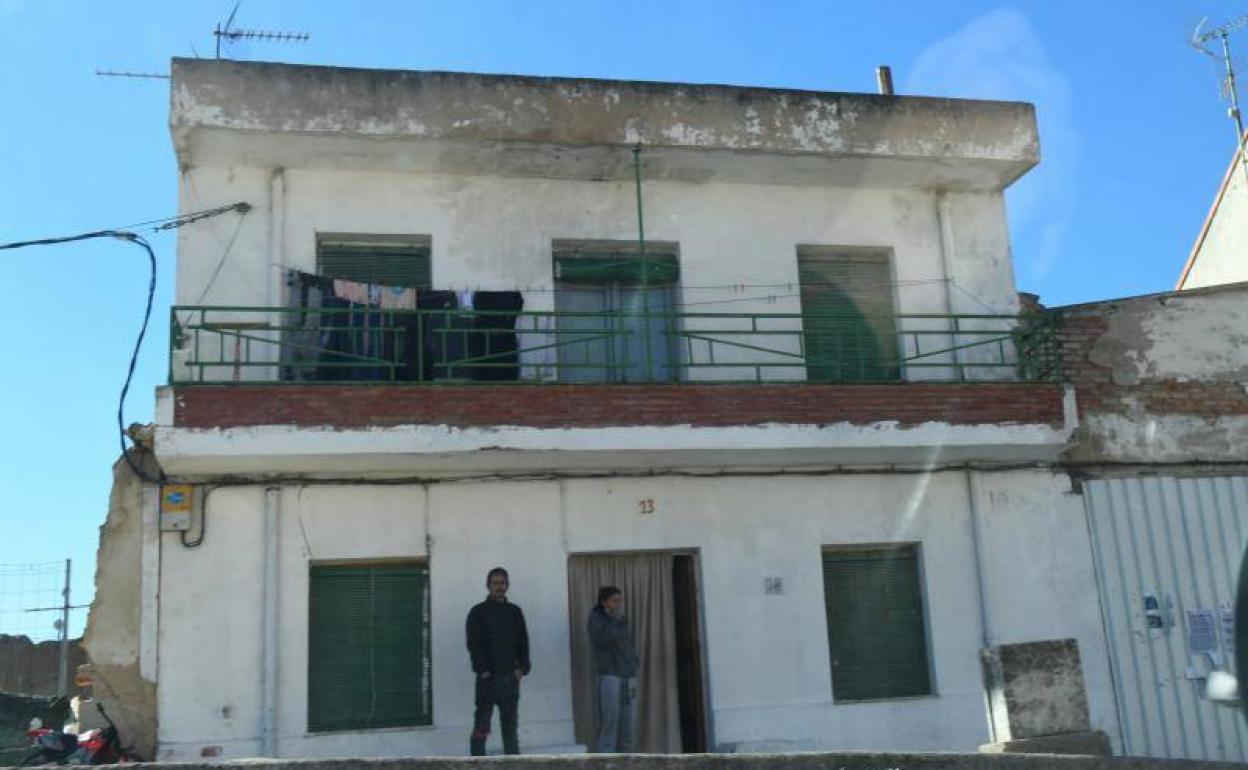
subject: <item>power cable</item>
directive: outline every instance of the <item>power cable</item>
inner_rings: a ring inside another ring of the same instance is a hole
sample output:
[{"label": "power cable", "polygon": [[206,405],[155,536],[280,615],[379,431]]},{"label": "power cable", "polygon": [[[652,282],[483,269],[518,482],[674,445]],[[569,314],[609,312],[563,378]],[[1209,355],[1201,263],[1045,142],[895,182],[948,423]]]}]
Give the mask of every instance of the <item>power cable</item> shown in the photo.
[{"label": "power cable", "polygon": [[[155,253],[146,239],[136,233],[120,229],[109,229],[84,233],[72,236],[31,240],[0,244],[0,251],[36,246],[56,245],[99,238],[110,238],[127,242],[140,246],[147,253],[149,264],[149,278],[143,318],[128,364],[126,376],[120,393],[117,411],[117,420],[121,453],[133,473],[148,483],[159,484],[163,482],[163,473],[158,477],[150,475],[131,457],[126,444],[127,433],[124,418],[124,406],[133,378],[141,348],[146,335],[154,302],[157,274],[157,267]],[[244,214],[251,210],[250,203],[241,202],[171,218],[159,226],[152,228],[154,232],[172,229],[233,211]]]},{"label": "power cable", "polygon": [[161,479],[152,477],[131,458],[125,440],[127,436],[124,420],[124,405],[132,380],[138,357],[147,329],[153,305],[156,282],[156,261],[154,252],[144,238],[132,232],[116,230],[102,230],[73,236],[0,244],[0,250],[14,249],[35,246],[55,245],[98,238],[111,238],[129,242],[138,245],[146,251],[149,261],[149,279],[143,320],[130,358],[126,377],[120,393],[117,416],[120,446],[123,458],[138,477],[150,483],[160,483]]}]

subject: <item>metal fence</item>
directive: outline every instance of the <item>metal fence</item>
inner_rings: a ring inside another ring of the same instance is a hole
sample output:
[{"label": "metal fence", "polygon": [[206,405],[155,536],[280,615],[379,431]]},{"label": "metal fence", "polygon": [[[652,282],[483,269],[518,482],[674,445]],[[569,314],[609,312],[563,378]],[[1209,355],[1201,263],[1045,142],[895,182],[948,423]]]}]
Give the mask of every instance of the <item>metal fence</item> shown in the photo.
[{"label": "metal fence", "polygon": [[1234,670],[1234,601],[1239,560],[1248,537],[1248,476],[1202,477],[1152,476],[1087,481],[1084,488],[1124,749],[1127,755],[1229,762],[1248,762],[1248,726],[1238,712],[1209,702],[1203,690],[1211,670]]},{"label": "metal fence", "polygon": [[34,695],[51,695],[67,692],[71,641],[81,636],[86,607],[71,605],[69,598],[70,563],[66,561],[0,565],[0,692]]},{"label": "metal fence", "polygon": [[1052,316],[906,314],[881,317],[784,313],[479,311],[469,310],[382,310],[366,307],[324,309],[223,306],[174,306],[171,313],[170,384],[294,381],[426,382],[456,380],[487,382],[762,382],[809,381],[854,382],[923,381],[1055,381],[1061,377],[1055,324]]}]

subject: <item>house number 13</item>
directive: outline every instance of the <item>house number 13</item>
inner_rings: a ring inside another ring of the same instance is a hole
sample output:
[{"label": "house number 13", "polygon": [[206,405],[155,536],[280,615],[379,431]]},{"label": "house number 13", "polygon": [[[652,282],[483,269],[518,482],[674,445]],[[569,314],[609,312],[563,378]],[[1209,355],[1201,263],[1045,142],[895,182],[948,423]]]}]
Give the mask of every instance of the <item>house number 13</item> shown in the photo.
[{"label": "house number 13", "polygon": [[641,515],[650,515],[655,513],[656,507],[654,499],[650,498],[645,498],[638,501],[639,511]]}]

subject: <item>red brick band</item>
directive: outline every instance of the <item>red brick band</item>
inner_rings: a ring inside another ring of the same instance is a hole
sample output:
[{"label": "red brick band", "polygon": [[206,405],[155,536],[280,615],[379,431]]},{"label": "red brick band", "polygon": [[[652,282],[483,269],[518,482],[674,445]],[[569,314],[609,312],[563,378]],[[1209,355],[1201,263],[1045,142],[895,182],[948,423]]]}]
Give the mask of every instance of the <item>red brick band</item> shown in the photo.
[{"label": "red brick band", "polygon": [[387,385],[321,384],[200,385],[175,388],[174,424],[179,427],[202,428],[272,425],[327,426],[345,428],[409,425],[448,425],[460,427],[521,426],[544,428],[694,425],[702,428],[767,424],[868,424],[893,421],[907,427],[931,421],[961,424],[1062,424],[1062,393],[1057,385],[1041,383],[906,383],[882,384],[496,384],[399,384]]}]

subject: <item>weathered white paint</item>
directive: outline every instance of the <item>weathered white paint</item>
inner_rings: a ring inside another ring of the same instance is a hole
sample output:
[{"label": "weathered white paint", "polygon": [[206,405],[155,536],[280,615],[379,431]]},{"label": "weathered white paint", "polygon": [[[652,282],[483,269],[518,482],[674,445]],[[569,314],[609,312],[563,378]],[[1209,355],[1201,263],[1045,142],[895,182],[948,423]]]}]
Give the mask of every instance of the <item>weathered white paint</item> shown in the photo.
[{"label": "weathered white paint", "polygon": [[[1084,493],[1096,556],[1105,629],[1113,662],[1125,753],[1131,755],[1233,762],[1248,762],[1248,728],[1237,711],[1212,703],[1202,695],[1205,677],[1213,670],[1227,670],[1233,667],[1231,637],[1225,627],[1218,628],[1220,647],[1216,659],[1188,652],[1186,611],[1202,609],[1213,610],[1221,627],[1221,612],[1233,610],[1237,570],[1248,535],[1248,476],[1190,477],[1159,476],[1086,481]],[[1163,628],[1149,628],[1144,607],[1144,596],[1155,596],[1160,605]]]},{"label": "weathered white paint", "polygon": [[[978,658],[980,639],[967,486],[957,472],[830,475],[837,469],[1052,461],[1076,427],[1069,393],[1064,425],[771,425],[735,428],[467,429],[428,425],[359,431],[275,426],[221,430],[174,429],[172,397],[159,398],[158,454],[170,474],[304,474],[338,478],[632,471],[641,478],[494,481],[464,479],[428,485],[283,486],[278,520],[276,754],[286,757],[464,753],[473,708],[462,621],[495,563],[512,569],[512,598],[526,609],[533,634],[534,673],[523,685],[521,742],[528,747],[568,747],[572,740],[568,623],[566,558],[577,552],[692,548],[699,558],[711,729],[717,748],[973,749],[988,738]],[[798,245],[875,247],[891,253],[900,313],[1016,311],[1002,190],[1036,161],[1038,149],[1031,106],[709,87],[354,71],[229,62],[175,62],[172,124],[179,159],[181,212],[247,200],[252,212],[210,219],[179,232],[178,303],[271,305],[285,266],[314,272],[319,232],[428,235],[436,288],[525,290],[526,310],[553,310],[552,244],[558,239],[634,239],[637,214],[628,161],[632,143],[641,142],[648,237],[678,244],[682,302],[735,312],[798,313]],[[210,496],[206,542],[188,550],[170,533],[161,539],[159,674],[162,758],[197,759],[205,746],[220,746],[226,759],[261,751],[263,584],[263,487],[222,487]],[[434,724],[429,727],[315,735],[306,733],[308,565],[318,560],[427,558],[431,573]],[[921,542],[936,695],[911,700],[835,705],[832,699],[820,556],[823,545]],[[1006,496],[993,477],[979,483],[984,554],[1005,548],[1013,559],[983,558],[984,609],[1003,642],[1074,635],[1085,649],[1090,687],[1105,687],[1097,622],[1086,623],[1090,567],[1085,532],[1067,525],[1064,488],[1043,471],[1011,473]],[[663,476],[670,469],[763,471],[752,476]],[[392,98],[376,100],[359,82],[386,83]],[[763,595],[763,577],[782,577],[784,595]],[[1045,622],[1019,616],[1016,605],[1037,606]],[[655,500],[654,515],[639,514],[640,499]],[[1072,569],[1073,579],[1048,577],[1048,569]],[[1096,726],[1113,727],[1095,704]]]},{"label": "weathered white paint", "polygon": [[823,185],[833,178],[859,186],[917,185],[932,187],[1001,189],[1037,163],[1039,151],[1034,109],[1030,104],[702,85],[314,67],[262,63],[177,59],[172,63],[171,127],[180,166],[231,165],[244,156],[255,166],[391,169],[402,171],[443,171],[589,179],[628,178],[630,151],[637,143],[649,148],[652,177],[691,181],[754,180]]},{"label": "weathered white paint", "polygon": [[142,677],[154,683],[157,679],[157,666],[159,650],[159,593],[160,569],[159,494],[159,490],[150,484],[144,487],[140,543],[141,574],[140,591],[139,670]]},{"label": "weathered white paint", "polygon": [[1074,638],[1079,644],[1092,728],[1106,731],[1116,749],[1120,749],[1111,675],[1099,607],[1093,596],[1097,579],[1083,506],[1065,474],[1034,471],[975,473],[983,526],[984,568],[994,644],[1011,644],[1045,639]]},{"label": "weathered white paint", "polygon": [[[1248,458],[1248,418],[1239,407],[1248,401],[1248,284],[1240,283],[1203,289],[1130,298],[1063,309],[1074,316],[1092,311],[1108,319],[1108,328],[1087,351],[1088,362],[1109,370],[1112,401],[1084,415],[1080,442],[1071,452],[1072,459],[1087,461],[1138,462],[1241,462]],[[1198,383],[1208,389],[1168,412],[1148,402],[1149,392],[1163,391],[1174,382],[1182,393],[1188,383]]]},{"label": "weathered white paint", "polygon": [[[182,232],[177,285],[177,302],[192,305],[199,299],[232,239],[234,246],[203,303],[265,306],[269,271],[280,271],[282,264],[314,273],[317,232],[431,235],[434,285],[443,288],[526,289],[526,310],[554,310],[552,244],[555,239],[636,239],[634,187],[628,183],[286,169],[286,252],[282,259],[269,258],[265,208],[256,207],[239,222],[236,214],[208,221]],[[884,247],[893,250],[899,312],[945,313],[946,292],[934,193],[919,191],[713,183],[697,184],[648,181],[644,189],[648,237],[679,244],[684,303],[731,299],[731,304],[706,306],[721,312],[799,312],[797,254],[798,244]],[[1012,312],[1016,310],[1001,192],[951,194],[950,217],[957,236],[953,260],[960,282],[984,304],[962,297],[959,312]],[[201,167],[190,168],[180,179],[187,211],[240,200],[258,202],[268,197],[265,169]],[[741,292],[693,287],[729,287],[740,284],[763,284],[774,288]]]},{"label": "weathered white paint", "polygon": [[[463,615],[484,594],[484,572],[499,564],[512,571],[512,599],[526,610],[533,642],[534,673],[525,682],[521,705],[523,747],[565,747],[572,743],[569,630],[566,563],[569,553],[688,548],[698,555],[711,721],[718,749],[761,747],[971,751],[988,737],[978,658],[980,639],[965,482],[959,472],[787,479],[734,477],[443,483],[429,486],[285,486],[280,513],[280,665],[277,753],[282,756],[464,754],[470,728],[472,683],[463,638]],[[203,746],[222,746],[225,758],[252,755],[259,749],[258,723],[260,534],[263,488],[219,489],[209,503],[209,537],[200,549],[184,549],[171,534],[163,540],[161,695],[162,758],[195,759]],[[312,735],[306,732],[307,610],[308,565],[316,560],[427,557],[431,573],[434,724],[430,727]],[[1097,607],[1086,600],[1093,567],[1078,499],[1068,495],[1065,481],[1040,470],[982,475],[980,504],[985,517],[985,574],[997,633],[1003,642],[1072,636],[1080,640],[1095,727],[1115,731]],[[832,700],[820,555],[823,546],[883,542],[920,542],[936,695],[927,698],[837,705]],[[764,595],[763,577],[782,577],[784,594]],[[654,500],[655,514],[640,514],[641,499]]]},{"label": "weathered white paint", "polygon": [[1170,379],[1189,381],[1239,379],[1248,384],[1248,283],[1205,291],[1168,294],[1122,301],[1108,317],[1110,327],[1088,354],[1091,362],[1111,367],[1115,383],[1132,384],[1147,380]]},{"label": "weathered white paint", "polygon": [[276,716],[278,693],[278,673],[277,668],[280,651],[278,624],[280,609],[279,595],[280,567],[278,563],[280,544],[279,540],[280,496],[280,487],[265,488],[263,513],[263,531],[261,544],[261,557],[263,566],[261,644],[261,711],[259,727],[261,738],[261,756],[276,757]]},{"label": "weathered white paint", "polygon": [[266,302],[267,306],[280,306],[284,304],[284,288],[281,278],[281,271],[285,264],[286,220],[285,212],[286,182],[284,170],[279,168],[272,171],[269,184],[268,209],[269,228],[267,253],[271,266],[265,273]]},{"label": "weathered white paint", "polygon": [[1133,408],[1125,414],[1097,413],[1086,415],[1083,422],[1087,434],[1095,437],[1099,451],[1098,458],[1122,462],[1163,463],[1213,462],[1239,462],[1248,458],[1248,416],[1201,417],[1184,415],[1152,414],[1141,408]]},{"label": "weathered white paint", "polygon": [[516,427],[464,428],[442,425],[417,425],[364,429],[301,428],[292,426],[264,426],[224,429],[157,428],[157,440],[164,470],[178,475],[288,473],[392,475],[396,474],[563,470],[630,470],[664,468],[739,468],[790,470],[808,467],[897,465],[929,467],[943,463],[972,462],[991,464],[1053,461],[1074,432],[1073,409],[1068,409],[1066,425],[1022,424],[953,425],[934,422],[904,428],[893,423],[812,425],[775,424],[734,427],[659,426],[562,429]]}]

